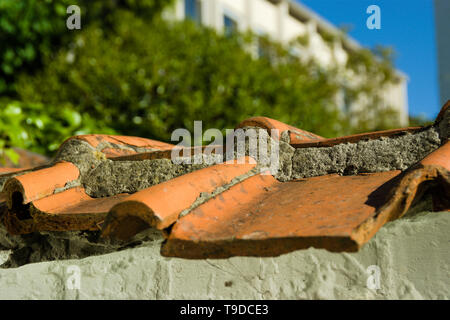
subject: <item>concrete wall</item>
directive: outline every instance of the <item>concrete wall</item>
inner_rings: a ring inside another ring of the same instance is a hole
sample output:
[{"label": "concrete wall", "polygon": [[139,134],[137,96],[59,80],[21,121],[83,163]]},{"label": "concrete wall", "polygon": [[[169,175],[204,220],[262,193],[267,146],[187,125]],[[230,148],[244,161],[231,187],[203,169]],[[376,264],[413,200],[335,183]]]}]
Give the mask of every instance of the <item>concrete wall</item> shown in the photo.
[{"label": "concrete wall", "polygon": [[444,105],[447,100],[450,100],[450,0],[434,0],[435,8],[436,32],[437,43],[439,83],[440,89],[440,104]]},{"label": "concrete wall", "polygon": [[[448,246],[450,239],[450,212],[422,214],[388,223],[376,235],[359,253],[332,253],[322,250],[311,249],[299,251],[273,258],[246,258],[238,257],[220,260],[189,260],[161,257],[159,253],[160,239],[140,247],[83,259],[36,263],[12,269],[0,269],[0,299],[450,299],[450,253]],[[378,266],[380,273],[379,289],[371,289],[366,286],[371,275],[369,266]],[[81,272],[80,289],[70,289],[66,282],[74,274],[70,266],[77,266]],[[8,254],[3,251],[3,261]]]}]

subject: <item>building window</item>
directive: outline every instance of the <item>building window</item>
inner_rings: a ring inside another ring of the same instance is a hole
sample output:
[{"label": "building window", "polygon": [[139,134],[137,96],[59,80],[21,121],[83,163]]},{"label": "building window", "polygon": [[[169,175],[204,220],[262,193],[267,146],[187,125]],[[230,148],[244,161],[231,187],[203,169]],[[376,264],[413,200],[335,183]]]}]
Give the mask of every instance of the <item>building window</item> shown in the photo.
[{"label": "building window", "polygon": [[185,0],[185,17],[191,19],[196,22],[200,24],[202,19],[201,14],[201,1],[199,0]]},{"label": "building window", "polygon": [[225,35],[229,36],[230,35],[237,31],[238,25],[236,20],[225,14],[224,17],[224,23]]}]

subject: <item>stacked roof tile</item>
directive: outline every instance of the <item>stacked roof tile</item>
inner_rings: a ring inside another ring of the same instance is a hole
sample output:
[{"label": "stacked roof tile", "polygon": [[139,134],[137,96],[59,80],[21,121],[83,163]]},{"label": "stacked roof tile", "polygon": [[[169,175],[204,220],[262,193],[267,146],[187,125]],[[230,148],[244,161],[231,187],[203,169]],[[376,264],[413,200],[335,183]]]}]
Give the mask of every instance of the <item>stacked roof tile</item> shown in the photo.
[{"label": "stacked roof tile", "polygon": [[[93,193],[85,178],[89,176],[106,161],[121,162],[131,166],[139,162],[169,159],[174,145],[143,138],[102,135],[88,135],[72,137],[63,143],[54,161],[47,165],[22,170],[1,168],[0,181],[5,183],[0,194],[0,216],[8,231],[14,235],[43,231],[91,230],[100,232],[105,237],[127,240],[145,229],[154,228],[161,231],[165,237],[160,253],[165,256],[188,258],[224,258],[232,256],[274,256],[309,247],[324,248],[331,251],[356,251],[365,243],[386,223],[402,216],[426,194],[431,194],[434,210],[450,210],[450,146],[448,133],[450,114],[450,101],[442,108],[433,127],[439,129],[441,141],[439,147],[405,170],[383,170],[379,172],[360,172],[356,174],[330,174],[280,181],[276,176],[255,170],[258,165],[247,156],[243,161],[233,160],[209,166],[196,168],[170,176],[167,180],[158,180],[132,193],[122,192],[100,196]],[[427,128],[406,128],[328,139],[265,117],[255,117],[242,122],[238,128],[255,127],[268,130],[277,128],[294,149],[307,148],[324,148],[348,143],[401,136],[421,132]],[[100,171],[108,179],[118,179],[109,171]]]}]

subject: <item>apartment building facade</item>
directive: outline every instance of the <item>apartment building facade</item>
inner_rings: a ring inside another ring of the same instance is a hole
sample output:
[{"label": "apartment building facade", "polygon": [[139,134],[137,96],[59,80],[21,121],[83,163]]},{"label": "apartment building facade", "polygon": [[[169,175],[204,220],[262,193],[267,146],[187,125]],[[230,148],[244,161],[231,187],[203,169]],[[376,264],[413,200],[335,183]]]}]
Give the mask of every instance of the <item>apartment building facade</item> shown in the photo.
[{"label": "apartment building facade", "polygon": [[[187,18],[193,19],[199,23],[216,29],[221,32],[230,32],[234,30],[245,31],[250,30],[257,34],[265,35],[276,41],[285,44],[300,36],[308,36],[308,48],[298,48],[297,54],[300,58],[312,58],[325,68],[338,65],[344,68],[348,58],[348,51],[361,49],[360,44],[350,37],[345,37],[344,41],[335,41],[331,47],[324,38],[323,34],[343,34],[339,29],[303,5],[293,0],[176,0],[174,12],[175,18],[181,20]],[[399,79],[398,83],[391,85],[381,93],[384,105],[395,109],[398,113],[398,123],[404,126],[408,125],[407,77],[398,70],[396,73]],[[364,100],[352,104],[351,108],[364,110]],[[338,105],[345,105],[343,96],[337,97]]]}]

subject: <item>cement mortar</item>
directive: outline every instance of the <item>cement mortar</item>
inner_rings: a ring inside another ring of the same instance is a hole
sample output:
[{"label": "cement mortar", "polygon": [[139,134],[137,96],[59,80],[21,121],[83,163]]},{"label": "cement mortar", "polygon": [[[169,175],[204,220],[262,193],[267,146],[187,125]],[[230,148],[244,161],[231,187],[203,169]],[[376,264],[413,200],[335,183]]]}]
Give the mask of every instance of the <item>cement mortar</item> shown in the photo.
[{"label": "cement mortar", "polygon": [[[358,253],[334,253],[311,248],[271,258],[236,257],[228,259],[187,260],[161,257],[159,252],[162,239],[153,241],[121,251],[80,259],[33,263],[18,268],[0,269],[0,299],[450,299],[450,252],[447,247],[450,240],[450,214],[446,212],[420,214],[388,223]],[[379,267],[379,288],[369,289],[367,284],[371,276],[369,266]],[[73,266],[80,269],[80,289],[72,289],[67,286],[68,280],[74,275]],[[0,253],[0,258],[5,257],[7,252]]]},{"label": "cement mortar", "polygon": [[81,180],[82,184],[86,187],[86,192],[93,197],[107,197],[122,193],[134,193],[160,183],[170,180],[174,178],[209,166],[208,164],[175,164],[169,159],[157,159],[155,160],[127,161],[114,161],[108,160],[101,163],[87,174]]},{"label": "cement mortar", "polygon": [[62,232],[35,232],[30,234],[14,236],[9,234],[3,225],[0,224],[0,249],[9,253],[7,257],[0,266],[2,268],[15,268],[26,264],[47,261],[73,259],[78,259],[118,251],[157,240],[161,240],[162,236],[160,232],[153,229],[149,229],[142,233],[125,242],[100,238],[100,232],[84,231]]},{"label": "cement mortar", "polygon": [[229,189],[233,186],[243,181],[248,178],[260,173],[260,168],[257,166],[248,172],[242,175],[235,177],[230,183],[217,187],[212,193],[202,192],[199,195],[199,196],[189,208],[184,210],[179,214],[179,218],[180,218],[188,214],[193,210],[202,204],[215,197],[221,193]]},{"label": "cement mortar", "polygon": [[98,150],[94,148],[85,141],[75,139],[71,139],[63,144],[59,150],[55,158],[55,162],[58,161],[67,161],[73,163],[80,171],[80,176],[83,176],[106,160],[105,155]]},{"label": "cement mortar", "polygon": [[439,135],[435,128],[432,127],[424,131],[413,134],[409,133],[396,137],[384,137],[372,140],[360,141],[357,143],[345,143],[330,147],[314,148],[299,148],[295,150],[292,162],[292,179],[317,176],[334,173],[345,175],[354,175],[360,173],[370,173],[394,170],[405,170],[422,159],[440,146],[441,142]]},{"label": "cement mortar", "polygon": [[66,186],[60,190],[54,191],[57,193],[75,185],[82,185],[90,196],[96,198],[112,196],[122,193],[133,193],[174,178],[209,166],[217,161],[217,155],[212,155],[208,156],[204,155],[196,156],[189,159],[192,164],[187,163],[185,158],[178,158],[175,162],[168,159],[161,159],[130,161],[114,161],[106,158],[101,150],[108,147],[112,148],[129,149],[140,152],[143,152],[142,148],[136,148],[121,146],[110,143],[104,143],[94,148],[84,141],[73,139],[65,143],[56,156],[55,161],[69,161],[76,165],[80,171],[80,177],[77,181],[71,182]]},{"label": "cement mortar", "polygon": [[[287,131],[282,133],[279,141],[275,141],[268,133],[267,130],[256,127],[248,127],[250,126],[242,128],[244,137],[246,137],[244,151],[246,156],[250,156],[257,161],[259,169],[266,168],[270,168],[273,159],[272,148],[276,145],[278,145],[278,151],[275,152],[275,156],[279,156],[279,165],[278,170],[274,175],[275,178],[281,181],[288,181],[291,179],[292,171],[292,159],[295,150],[289,143],[289,132]],[[241,157],[243,155],[239,153],[238,146],[235,141],[234,151],[228,159]],[[261,149],[260,143],[264,143],[266,147]],[[227,157],[230,155],[227,151]],[[243,137],[241,134],[241,140]]]}]

